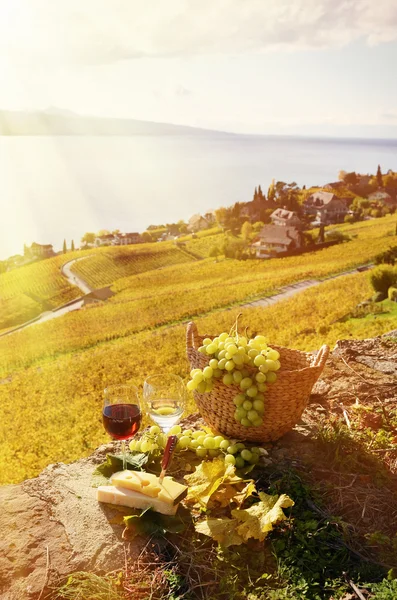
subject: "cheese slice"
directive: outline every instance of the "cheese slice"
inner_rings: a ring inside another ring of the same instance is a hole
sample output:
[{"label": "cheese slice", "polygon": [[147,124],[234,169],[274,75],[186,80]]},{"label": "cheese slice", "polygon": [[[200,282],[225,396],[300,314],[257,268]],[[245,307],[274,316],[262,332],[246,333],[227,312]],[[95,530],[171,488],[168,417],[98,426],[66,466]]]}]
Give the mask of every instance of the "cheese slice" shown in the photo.
[{"label": "cheese slice", "polygon": [[118,488],[129,489],[150,497],[155,498],[167,504],[174,505],[178,504],[187,494],[187,486],[174,481],[171,477],[165,477],[161,484],[157,475],[147,473],[128,470],[116,473],[110,479],[111,484]]},{"label": "cheese slice", "polygon": [[151,498],[139,492],[134,491],[130,489],[116,487],[112,485],[102,486],[97,488],[97,501],[124,506],[132,508],[143,509],[151,508],[155,511],[167,515],[175,515],[178,507],[178,505],[173,505],[156,498]]}]

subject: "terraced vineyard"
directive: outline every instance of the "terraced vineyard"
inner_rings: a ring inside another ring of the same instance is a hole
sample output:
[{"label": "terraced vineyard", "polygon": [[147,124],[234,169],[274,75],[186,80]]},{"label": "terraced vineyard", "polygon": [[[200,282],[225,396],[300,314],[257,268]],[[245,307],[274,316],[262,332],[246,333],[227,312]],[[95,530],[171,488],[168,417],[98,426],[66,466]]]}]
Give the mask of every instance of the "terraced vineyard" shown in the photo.
[{"label": "terraced vineyard", "polygon": [[73,265],[72,270],[84,280],[91,287],[96,288],[111,284],[118,279],[147,271],[155,270],[170,265],[177,265],[195,260],[194,258],[184,251],[169,243],[146,244],[138,246],[100,248],[94,251],[86,260],[77,262]]}]

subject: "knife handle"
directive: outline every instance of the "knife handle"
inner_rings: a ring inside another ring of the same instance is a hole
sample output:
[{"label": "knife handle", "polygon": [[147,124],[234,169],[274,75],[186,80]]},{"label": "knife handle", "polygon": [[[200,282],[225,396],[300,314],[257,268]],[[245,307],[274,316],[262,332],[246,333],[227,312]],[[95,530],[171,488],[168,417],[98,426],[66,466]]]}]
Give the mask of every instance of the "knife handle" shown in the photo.
[{"label": "knife handle", "polygon": [[161,465],[160,483],[163,479],[166,471],[171,461],[174,450],[178,441],[178,437],[176,435],[172,435],[168,437],[168,438],[163,457]]}]

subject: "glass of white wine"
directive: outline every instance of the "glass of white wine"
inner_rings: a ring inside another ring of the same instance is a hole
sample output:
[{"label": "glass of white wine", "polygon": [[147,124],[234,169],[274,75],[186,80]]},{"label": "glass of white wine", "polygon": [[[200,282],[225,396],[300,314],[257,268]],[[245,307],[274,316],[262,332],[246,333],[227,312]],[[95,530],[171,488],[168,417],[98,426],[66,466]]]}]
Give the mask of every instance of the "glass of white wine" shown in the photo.
[{"label": "glass of white wine", "polygon": [[182,416],[185,409],[186,397],[185,385],[179,376],[170,374],[148,376],[146,379],[143,388],[143,398],[146,410],[151,418],[161,429],[163,433],[168,433],[173,426],[178,423]]}]

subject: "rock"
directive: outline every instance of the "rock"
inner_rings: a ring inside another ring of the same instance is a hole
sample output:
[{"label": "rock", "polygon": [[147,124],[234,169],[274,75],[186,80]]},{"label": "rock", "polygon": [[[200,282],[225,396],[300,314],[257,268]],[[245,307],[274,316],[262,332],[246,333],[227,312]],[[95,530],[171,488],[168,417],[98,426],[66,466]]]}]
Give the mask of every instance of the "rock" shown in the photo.
[{"label": "rock", "polygon": [[36,478],[20,484],[0,487],[0,529],[1,533],[0,550],[0,597],[4,600],[21,600],[38,598],[43,588],[47,590],[61,577],[78,570],[93,571],[97,573],[108,572],[121,567],[125,562],[125,549],[134,560],[140,551],[139,543],[133,546],[125,544],[121,538],[123,527],[120,523],[120,512],[97,502],[95,489],[93,485],[93,472],[97,464],[103,461],[106,451],[115,449],[110,445],[98,449],[92,457],[67,465],[60,463],[48,467]]}]

